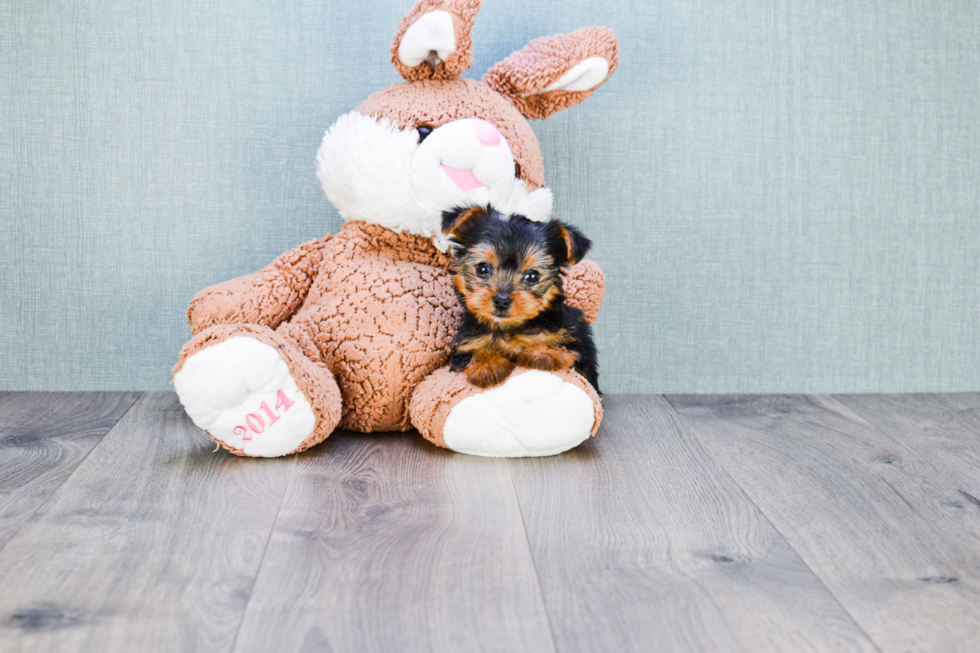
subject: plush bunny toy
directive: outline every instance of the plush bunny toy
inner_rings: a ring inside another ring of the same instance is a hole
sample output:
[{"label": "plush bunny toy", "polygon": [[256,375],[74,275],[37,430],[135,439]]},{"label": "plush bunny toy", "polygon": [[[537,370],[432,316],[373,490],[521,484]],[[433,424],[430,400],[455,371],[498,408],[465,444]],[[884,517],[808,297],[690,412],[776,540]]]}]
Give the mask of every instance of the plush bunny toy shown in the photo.
[{"label": "plush bunny toy", "polygon": [[[595,433],[602,417],[599,396],[583,378],[570,370],[554,373],[518,368],[502,385],[483,391],[446,367],[461,311],[448,272],[447,242],[441,232],[441,212],[455,206],[491,203],[504,214],[518,213],[539,221],[548,219],[553,198],[544,184],[542,157],[528,118],[542,119],[585,100],[617,68],[618,48],[613,32],[599,26],[537,40],[491,68],[481,82],[458,77],[472,63],[471,33],[480,0],[421,0],[403,19],[391,47],[391,62],[405,80],[373,95],[329,127],[317,155],[317,175],[330,201],[346,221],[338,234],[301,244],[258,272],[204,289],[192,299],[187,313],[194,337],[184,346],[174,370],[175,389],[190,418],[222,446],[239,455],[273,457],[301,451],[321,441],[337,427],[361,432],[418,430],[433,443],[459,452],[488,456],[541,456],[567,451]],[[593,322],[604,292],[604,278],[596,264],[585,260],[567,271],[565,286],[567,298]]]}]

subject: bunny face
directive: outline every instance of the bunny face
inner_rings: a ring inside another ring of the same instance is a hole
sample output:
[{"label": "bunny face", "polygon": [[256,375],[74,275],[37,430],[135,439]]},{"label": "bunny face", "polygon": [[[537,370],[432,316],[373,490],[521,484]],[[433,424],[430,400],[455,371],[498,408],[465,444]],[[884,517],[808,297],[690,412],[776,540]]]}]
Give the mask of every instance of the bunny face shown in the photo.
[{"label": "bunny face", "polygon": [[345,219],[372,222],[396,230],[434,238],[437,247],[444,250],[446,243],[441,230],[441,213],[455,206],[492,204],[501,210],[522,214],[533,220],[547,220],[551,209],[551,192],[544,185],[539,144],[528,122],[510,102],[484,84],[469,79],[398,83],[370,97],[356,110],[340,118],[326,134],[317,157],[317,174],[328,197]]},{"label": "bunny face", "polygon": [[[491,123],[500,133],[516,163],[515,176],[525,182],[533,190],[544,186],[544,177],[538,141],[528,121],[510,101],[487,85],[473,80],[457,79],[413,82],[392,85],[371,96],[356,109],[360,113],[387,119],[402,129],[415,129],[422,127],[437,129],[453,121],[476,118]],[[460,131],[462,148],[466,146],[465,133]]]},{"label": "bunny face", "polygon": [[421,0],[403,20],[392,46],[392,63],[407,81],[374,94],[353,111],[340,117],[327,131],[317,155],[317,175],[326,194],[345,220],[360,220],[434,239],[435,246],[444,252],[448,244],[441,230],[441,213],[456,206],[492,204],[504,214],[520,214],[538,222],[549,218],[553,199],[549,189],[545,188],[541,152],[528,118],[543,118],[582,101],[613,72],[619,54],[613,35],[603,28],[587,28],[569,35],[539,39],[492,68],[482,82],[457,78],[472,60],[470,33],[479,5],[478,0]]}]

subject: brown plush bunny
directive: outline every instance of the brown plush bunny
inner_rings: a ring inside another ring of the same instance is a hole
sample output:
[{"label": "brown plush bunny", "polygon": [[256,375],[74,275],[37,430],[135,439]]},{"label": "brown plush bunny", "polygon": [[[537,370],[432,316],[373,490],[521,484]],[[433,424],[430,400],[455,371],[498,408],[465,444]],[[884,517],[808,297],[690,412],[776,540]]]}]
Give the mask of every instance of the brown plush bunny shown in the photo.
[{"label": "brown plush bunny", "polygon": [[[609,29],[593,27],[537,40],[491,68],[481,82],[458,78],[471,63],[471,32],[480,0],[422,0],[403,19],[392,45],[392,63],[405,80],[373,95],[329,127],[317,156],[317,174],[330,201],[346,221],[339,233],[299,245],[256,273],[204,289],[189,303],[188,316],[194,337],[183,348],[174,370],[174,386],[189,416],[219,444],[242,456],[279,456],[301,451],[325,439],[336,427],[363,432],[417,429],[431,442],[460,452],[489,456],[546,456],[572,448],[597,431],[602,409],[596,393],[578,373],[517,369],[502,385],[483,391],[446,367],[461,311],[447,269],[450,262],[441,228],[441,212],[456,206],[492,204],[504,214],[522,214],[533,220],[548,220],[552,195],[544,185],[542,157],[528,118],[542,119],[585,100],[617,68],[617,41]],[[589,322],[594,321],[605,288],[599,266],[586,260],[569,269],[565,286],[569,303],[583,309]]]}]

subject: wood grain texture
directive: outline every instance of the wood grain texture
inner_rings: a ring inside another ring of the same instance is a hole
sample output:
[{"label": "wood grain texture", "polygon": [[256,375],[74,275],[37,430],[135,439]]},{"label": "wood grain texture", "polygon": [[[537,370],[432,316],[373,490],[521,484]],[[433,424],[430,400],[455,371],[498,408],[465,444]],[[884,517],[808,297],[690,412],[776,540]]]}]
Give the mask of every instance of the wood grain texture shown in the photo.
[{"label": "wood grain texture", "polygon": [[26,524],[42,504],[61,484],[138,398],[140,393],[41,393],[9,392],[0,394],[0,549]]},{"label": "wood grain texture", "polygon": [[935,482],[945,481],[944,485],[947,490],[953,485],[960,498],[946,507],[964,508],[965,512],[955,512],[962,526],[980,535],[980,523],[973,512],[980,509],[980,413],[980,401],[974,407],[969,404],[979,395],[952,395],[948,397],[931,394],[892,394],[888,395],[834,395],[835,399],[851,409],[888,437],[904,448],[929,461],[939,474]]},{"label": "wood grain texture", "polygon": [[291,481],[237,641],[236,651],[399,651],[555,651],[506,461],[466,456],[437,449],[414,434],[362,436],[339,433],[297,459],[300,463]]},{"label": "wood grain texture", "polygon": [[701,444],[663,397],[605,397],[606,421],[599,436],[564,456],[512,461],[517,490],[557,643],[561,651],[874,651],[874,645]]},{"label": "wood grain texture", "polygon": [[959,508],[963,498],[958,490],[970,479],[953,477],[950,470],[919,451],[917,445],[874,426],[834,398],[819,396],[714,397],[677,396],[669,398],[732,476],[883,651],[975,651],[980,634],[980,511]]},{"label": "wood grain texture", "polygon": [[0,537],[0,635],[0,651],[563,651],[874,651],[974,651],[980,635],[980,394],[808,397],[606,397],[606,423],[598,437],[564,456],[510,461],[469,457],[437,449],[412,434],[367,436],[338,433],[308,453],[278,460],[239,459],[219,451],[190,423],[173,394],[122,393],[0,394]]},{"label": "wood grain texture", "polygon": [[0,649],[5,651],[230,651],[294,460],[251,460],[213,452],[208,439],[188,420],[173,393],[145,393],[67,480],[40,509],[31,524],[21,530],[0,553]]},{"label": "wood grain texture", "polygon": [[945,393],[937,395],[931,395],[940,401],[958,409],[962,411],[961,415],[965,414],[967,418],[973,422],[980,420],[980,393]]}]

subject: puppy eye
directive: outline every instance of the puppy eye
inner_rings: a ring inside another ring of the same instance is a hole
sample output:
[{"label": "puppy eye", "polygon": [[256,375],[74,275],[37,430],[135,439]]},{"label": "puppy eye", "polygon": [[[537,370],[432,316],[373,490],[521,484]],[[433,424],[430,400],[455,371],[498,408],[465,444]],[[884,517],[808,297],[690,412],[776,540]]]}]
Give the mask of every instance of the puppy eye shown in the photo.
[{"label": "puppy eye", "polygon": [[433,131],[431,127],[425,126],[418,126],[417,129],[419,135],[418,142],[421,144],[431,133]]},{"label": "puppy eye", "polygon": [[540,273],[536,270],[528,270],[524,275],[524,281],[527,283],[532,285],[537,283],[540,279]]},{"label": "puppy eye", "polygon": [[487,278],[491,276],[492,272],[492,268],[487,262],[482,262],[477,264],[475,269],[478,276],[482,278]]}]

